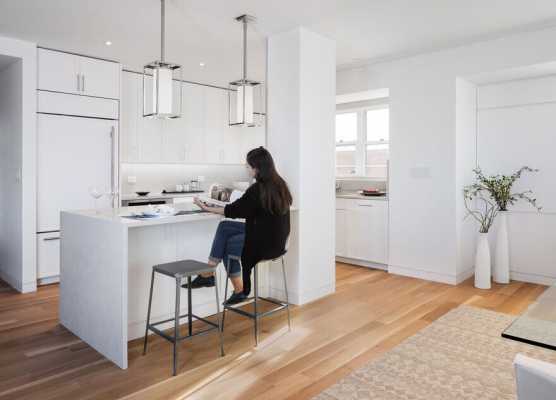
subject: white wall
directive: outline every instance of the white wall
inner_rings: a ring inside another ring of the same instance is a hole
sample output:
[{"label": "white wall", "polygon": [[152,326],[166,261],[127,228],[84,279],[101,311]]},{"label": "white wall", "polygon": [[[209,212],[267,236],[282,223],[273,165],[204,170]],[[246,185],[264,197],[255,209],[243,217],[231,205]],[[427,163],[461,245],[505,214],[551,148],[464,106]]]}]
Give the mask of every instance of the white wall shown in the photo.
[{"label": "white wall", "polygon": [[[335,43],[302,27],[290,31],[272,36],[268,40],[268,139],[268,146],[274,157],[279,171],[289,184],[298,211],[294,212],[292,237],[297,239],[290,248],[287,267],[290,281],[291,301],[302,304],[333,292],[335,287],[335,244],[334,137],[335,93]],[[281,280],[273,279],[272,284]]]},{"label": "white wall", "polygon": [[22,162],[22,63],[20,58],[11,58],[11,63],[0,70],[0,125],[0,227],[0,276],[14,287],[20,286],[22,277],[22,193],[21,180],[16,177],[21,174]]},{"label": "white wall", "polygon": [[390,244],[390,271],[415,276],[452,283],[458,282],[458,215],[454,189],[456,178],[456,78],[487,72],[541,63],[556,60],[556,29],[547,29],[542,31],[526,33],[403,59],[375,64],[361,68],[338,71],[338,94],[377,89],[386,87],[390,89]]},{"label": "white wall", "polygon": [[[556,124],[556,76],[548,76],[480,86],[478,90],[478,110],[477,153],[479,166],[488,174],[502,174],[509,175],[524,165],[540,169],[537,173],[523,175],[514,187],[514,191],[532,190],[543,210],[540,214],[525,202],[519,202],[510,208],[508,223],[510,243],[510,262],[511,276],[516,279],[548,284],[556,283],[556,271],[553,266],[556,255],[556,187],[554,180],[556,173],[556,163],[554,155]],[[494,247],[497,229],[496,224],[490,233],[491,246]]]},{"label": "white wall", "polygon": [[36,46],[32,43],[0,37],[0,55],[11,57],[18,60],[2,72],[0,79],[0,125],[2,132],[1,182],[0,195],[1,222],[0,239],[0,277],[21,292],[36,290],[36,136]]},{"label": "white wall", "polygon": [[456,178],[454,182],[454,190],[456,206],[456,214],[457,256],[456,273],[457,281],[462,281],[474,274],[474,253],[478,227],[473,218],[467,216],[463,195],[463,187],[474,182],[473,169],[477,167],[476,156],[477,98],[477,86],[461,78],[456,78],[456,119],[455,164]]}]

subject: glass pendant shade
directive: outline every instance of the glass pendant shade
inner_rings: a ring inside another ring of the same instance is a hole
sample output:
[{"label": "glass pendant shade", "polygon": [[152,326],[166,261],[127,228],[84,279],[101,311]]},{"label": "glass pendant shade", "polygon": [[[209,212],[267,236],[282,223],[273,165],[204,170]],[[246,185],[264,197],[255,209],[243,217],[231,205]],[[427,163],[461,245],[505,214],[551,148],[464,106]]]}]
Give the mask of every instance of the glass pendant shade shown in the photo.
[{"label": "glass pendant shade", "polygon": [[152,118],[167,119],[179,118],[181,116],[182,104],[181,82],[182,78],[181,73],[181,67],[178,65],[156,61],[145,66],[143,76],[143,116]]},{"label": "glass pendant shade", "polygon": [[263,122],[264,110],[262,107],[264,103],[263,85],[259,82],[246,80],[239,80],[230,83],[228,92],[229,104],[229,125],[234,126],[238,125],[251,127],[260,126]]}]

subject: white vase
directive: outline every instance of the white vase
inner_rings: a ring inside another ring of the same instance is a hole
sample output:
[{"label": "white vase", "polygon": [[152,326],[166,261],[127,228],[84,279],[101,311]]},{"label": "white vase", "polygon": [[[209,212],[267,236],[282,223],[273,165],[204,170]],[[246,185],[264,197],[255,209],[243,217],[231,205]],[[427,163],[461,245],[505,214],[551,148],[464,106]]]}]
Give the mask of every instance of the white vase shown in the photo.
[{"label": "white vase", "polygon": [[491,265],[490,252],[488,240],[488,233],[479,233],[476,252],[475,263],[475,287],[481,289],[491,289]]},{"label": "white vase", "polygon": [[499,212],[500,216],[499,225],[497,233],[495,249],[495,253],[493,273],[493,278],[495,282],[503,284],[508,284],[510,281],[509,248],[507,221],[507,211]]}]

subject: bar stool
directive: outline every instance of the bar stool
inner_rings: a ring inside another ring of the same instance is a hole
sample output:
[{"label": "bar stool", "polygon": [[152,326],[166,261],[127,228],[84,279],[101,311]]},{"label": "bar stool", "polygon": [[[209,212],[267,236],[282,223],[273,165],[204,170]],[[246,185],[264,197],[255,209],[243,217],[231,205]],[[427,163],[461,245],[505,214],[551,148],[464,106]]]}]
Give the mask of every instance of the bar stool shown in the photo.
[{"label": "bar stool", "polygon": [[[287,253],[287,249],[282,255],[274,259],[266,260],[262,260],[254,266],[254,296],[249,298],[244,302],[234,305],[224,305],[222,319],[222,332],[224,329],[224,323],[226,310],[232,311],[239,314],[254,320],[254,333],[256,346],[258,346],[259,340],[259,319],[285,309],[287,310],[288,324],[288,330],[291,331],[291,321],[289,305],[289,298],[288,293],[284,258]],[[276,262],[281,260],[286,300],[286,303],[264,297],[260,297],[258,294],[258,270],[259,264],[267,262]],[[276,305],[277,307],[261,313],[258,309],[260,300]],[[241,257],[233,256],[228,256],[227,274],[229,277],[230,261],[233,260],[239,262],[241,267]],[[236,307],[241,306],[253,303],[254,311],[253,313],[248,312]],[[225,290],[225,299],[227,299],[228,293],[228,279],[226,279]]]},{"label": "bar stool", "polygon": [[[143,355],[146,355],[148,336],[149,330],[169,341],[173,344],[173,375],[176,375],[178,354],[177,353],[177,344],[181,341],[196,336],[205,334],[213,330],[218,330],[220,338],[220,354],[224,357],[222,327],[222,319],[220,315],[220,307],[217,280],[216,273],[214,274],[215,282],[216,306],[218,318],[218,324],[197,316],[192,313],[192,307],[191,276],[209,272],[215,272],[215,268],[205,263],[193,260],[182,260],[153,266],[151,280],[144,344]],[[175,301],[175,317],[171,318],[151,324],[150,321],[155,273],[159,273],[175,279],[176,288]],[[182,281],[187,276],[188,290],[188,313],[180,316],[180,293]],[[155,326],[168,322],[174,320],[174,336],[168,335]],[[211,326],[210,328],[201,331],[193,334],[192,329],[193,318]],[[179,336],[179,320],[186,317],[188,320],[188,335],[184,336]]]}]

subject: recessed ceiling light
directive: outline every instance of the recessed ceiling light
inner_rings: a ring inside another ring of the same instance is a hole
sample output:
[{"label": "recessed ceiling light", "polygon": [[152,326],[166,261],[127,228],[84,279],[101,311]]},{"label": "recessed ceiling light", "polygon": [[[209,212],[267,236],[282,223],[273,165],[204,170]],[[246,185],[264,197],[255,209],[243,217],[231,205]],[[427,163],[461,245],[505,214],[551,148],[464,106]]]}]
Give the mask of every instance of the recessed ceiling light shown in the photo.
[{"label": "recessed ceiling light", "polygon": [[199,65],[200,67],[204,67],[206,64],[204,62],[200,62]]},{"label": "recessed ceiling light", "polygon": [[107,46],[111,46],[112,44],[112,42],[110,41],[106,41],[105,44]]}]

